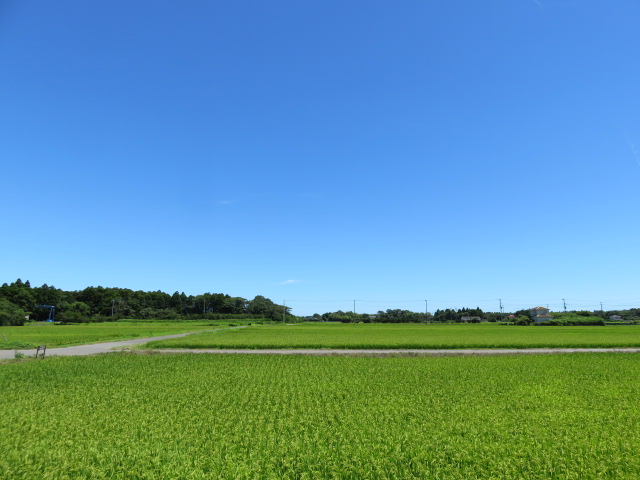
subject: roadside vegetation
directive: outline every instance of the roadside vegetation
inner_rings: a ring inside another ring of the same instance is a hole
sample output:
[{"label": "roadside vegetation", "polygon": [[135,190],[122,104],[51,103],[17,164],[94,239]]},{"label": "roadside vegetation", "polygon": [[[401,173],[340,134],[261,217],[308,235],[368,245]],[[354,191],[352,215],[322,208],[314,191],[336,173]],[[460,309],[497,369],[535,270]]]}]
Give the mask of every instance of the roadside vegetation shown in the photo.
[{"label": "roadside vegetation", "polygon": [[494,324],[364,324],[306,323],[295,325],[257,325],[242,329],[196,334],[181,338],[150,342],[144,348],[237,348],[241,349],[282,348],[320,348],[353,349],[383,348],[394,349],[520,348],[572,347],[640,347],[640,326],[612,326],[592,327],[584,326],[544,328],[525,326],[505,326]]},{"label": "roadside vegetation", "polygon": [[205,356],[196,355],[148,356],[116,354],[96,357],[56,358],[16,362],[0,366],[0,388],[6,405],[0,430],[0,478],[81,478],[101,479],[160,478],[222,478],[245,479],[360,478],[535,479],[562,478],[637,479],[640,475],[640,408],[640,363],[635,355],[589,354],[500,357],[388,358]]}]

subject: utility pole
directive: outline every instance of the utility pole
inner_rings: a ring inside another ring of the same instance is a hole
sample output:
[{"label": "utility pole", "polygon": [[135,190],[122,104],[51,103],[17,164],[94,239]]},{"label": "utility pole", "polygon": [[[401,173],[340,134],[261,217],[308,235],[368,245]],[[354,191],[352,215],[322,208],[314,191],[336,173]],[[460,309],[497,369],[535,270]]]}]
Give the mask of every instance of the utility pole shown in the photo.
[{"label": "utility pole", "polygon": [[112,299],[111,314],[112,318],[114,314],[114,303],[115,299]]},{"label": "utility pole", "polygon": [[564,312],[566,312],[566,303],[565,299],[561,299],[563,300],[563,304]]},{"label": "utility pole", "polygon": [[428,322],[428,300],[425,300],[425,321]]},{"label": "utility pole", "polygon": [[354,315],[356,313],[356,309],[355,304],[356,300],[353,300],[353,311]]},{"label": "utility pole", "polygon": [[603,312],[603,304],[604,303],[600,302],[601,312]]},{"label": "utility pole", "polygon": [[499,305],[501,317],[502,321],[504,321],[503,308],[502,301],[503,300],[499,299]]},{"label": "utility pole", "polygon": [[287,312],[287,302],[286,300],[282,300],[282,323],[284,323],[284,317],[286,316]]}]

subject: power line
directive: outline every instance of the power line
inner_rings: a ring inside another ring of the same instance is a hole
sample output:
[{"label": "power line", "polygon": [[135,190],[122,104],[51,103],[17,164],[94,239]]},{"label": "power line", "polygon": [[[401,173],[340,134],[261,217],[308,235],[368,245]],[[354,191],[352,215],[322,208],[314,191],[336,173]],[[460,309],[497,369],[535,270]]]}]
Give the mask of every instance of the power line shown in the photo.
[{"label": "power line", "polygon": [[[424,302],[425,315],[428,316],[430,301],[433,309],[459,309],[461,305],[466,308],[475,304],[487,312],[492,312],[490,303],[497,300],[499,313],[512,312],[529,308],[533,305],[545,305],[553,311],[567,311],[569,307],[567,303],[569,299],[563,298],[561,302],[543,302],[539,300],[523,299],[516,300],[512,299],[508,302],[503,302],[502,298],[481,300],[457,299],[440,300],[394,299],[350,299],[313,299],[288,299],[289,304],[298,305],[300,309],[304,303],[308,306],[304,309],[323,309],[327,311],[350,302],[354,314],[356,310],[356,302],[361,302],[366,305],[376,304],[376,310],[394,310],[394,305]],[[605,304],[611,310],[634,308],[640,308],[640,300],[626,300],[621,299],[611,300],[583,300],[570,299],[572,310],[597,310],[604,311]],[[284,312],[286,321],[286,305],[284,305]],[[420,311],[415,306],[411,311]],[[339,310],[345,309],[343,305]]]}]

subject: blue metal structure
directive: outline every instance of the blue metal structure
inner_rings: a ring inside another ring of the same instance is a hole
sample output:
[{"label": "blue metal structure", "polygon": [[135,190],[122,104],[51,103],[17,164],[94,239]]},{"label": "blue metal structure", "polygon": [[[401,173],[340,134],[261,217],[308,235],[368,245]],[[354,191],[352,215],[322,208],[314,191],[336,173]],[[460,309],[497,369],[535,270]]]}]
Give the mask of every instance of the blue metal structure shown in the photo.
[{"label": "blue metal structure", "polygon": [[45,308],[49,309],[49,315],[46,321],[49,322],[54,322],[55,306],[49,305],[38,305],[39,308]]}]

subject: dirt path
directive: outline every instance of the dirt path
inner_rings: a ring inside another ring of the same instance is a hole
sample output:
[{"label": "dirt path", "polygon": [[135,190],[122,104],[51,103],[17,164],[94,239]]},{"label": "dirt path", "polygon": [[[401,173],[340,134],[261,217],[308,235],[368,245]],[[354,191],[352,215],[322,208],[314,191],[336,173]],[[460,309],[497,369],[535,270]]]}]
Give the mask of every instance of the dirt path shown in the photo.
[{"label": "dirt path", "polygon": [[[64,347],[57,347],[47,348],[46,352],[46,356],[84,356],[105,353],[113,353],[127,348],[132,346],[146,343],[157,340],[161,340],[184,337],[192,334],[203,333],[202,331],[143,338],[138,338],[127,340],[115,341]],[[0,350],[0,360],[7,359],[14,359],[17,352],[27,357],[34,357],[36,354],[36,349],[19,349],[15,350]],[[246,326],[236,326],[238,327],[221,328],[206,331],[213,332],[222,330],[244,328]]]},{"label": "dirt path", "polygon": [[[524,349],[375,349],[230,349],[169,349],[147,350],[130,350],[131,353],[147,354],[151,353],[170,354],[232,354],[255,355],[299,355],[322,356],[412,357],[423,356],[441,357],[446,356],[481,356],[514,355],[562,354],[577,353],[640,353],[640,348],[528,348]],[[141,344],[156,340],[182,337],[193,333],[187,333],[163,336],[76,346],[47,349],[46,356],[82,356],[106,353],[115,353],[132,346]],[[0,351],[0,359],[7,359],[14,358],[15,354],[13,350]],[[27,356],[35,356],[36,350],[17,350]]]},{"label": "dirt path", "polygon": [[380,357],[405,357],[428,356],[436,357],[449,356],[481,356],[514,355],[558,354],[579,353],[640,353],[640,348],[529,348],[525,349],[276,349],[168,349],[150,350],[149,352],[168,354],[188,353],[197,354],[232,354],[255,355],[298,355],[321,356],[357,356]]}]

